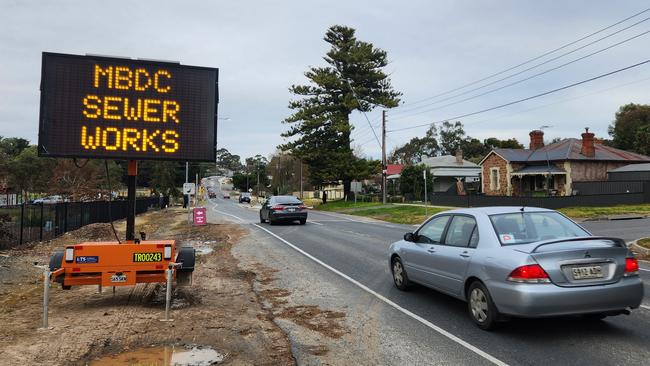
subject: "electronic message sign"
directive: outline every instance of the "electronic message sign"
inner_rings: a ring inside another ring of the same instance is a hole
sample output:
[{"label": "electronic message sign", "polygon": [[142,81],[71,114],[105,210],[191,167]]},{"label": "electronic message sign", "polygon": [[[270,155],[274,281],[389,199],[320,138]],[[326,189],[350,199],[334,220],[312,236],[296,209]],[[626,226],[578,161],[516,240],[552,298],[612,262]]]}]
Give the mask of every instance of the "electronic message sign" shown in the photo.
[{"label": "electronic message sign", "polygon": [[41,84],[41,104],[39,126],[39,156],[80,158],[141,159],[195,161],[215,161],[217,108],[218,98],[218,69],[183,65],[176,63],[94,56],[83,56],[49,53],[43,53]]}]

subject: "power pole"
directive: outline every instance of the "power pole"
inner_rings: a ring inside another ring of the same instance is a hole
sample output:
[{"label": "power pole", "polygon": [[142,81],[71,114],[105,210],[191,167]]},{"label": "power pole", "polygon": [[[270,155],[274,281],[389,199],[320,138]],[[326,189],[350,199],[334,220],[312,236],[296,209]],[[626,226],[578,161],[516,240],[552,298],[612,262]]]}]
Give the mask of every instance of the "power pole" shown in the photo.
[{"label": "power pole", "polygon": [[303,164],[301,159],[300,162],[300,199],[303,199]]},{"label": "power pole", "polygon": [[382,109],[382,201],[385,206],[387,200],[386,189],[386,177],[387,172],[386,149],[386,111]]}]

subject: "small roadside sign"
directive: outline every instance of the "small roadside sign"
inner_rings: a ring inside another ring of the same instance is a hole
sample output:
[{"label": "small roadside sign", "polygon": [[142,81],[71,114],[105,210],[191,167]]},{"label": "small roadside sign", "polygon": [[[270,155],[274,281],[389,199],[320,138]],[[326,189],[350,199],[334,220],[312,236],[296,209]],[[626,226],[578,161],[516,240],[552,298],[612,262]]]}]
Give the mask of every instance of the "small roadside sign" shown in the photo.
[{"label": "small roadside sign", "polygon": [[195,195],[196,190],[195,189],[195,184],[193,183],[184,183],[183,186],[183,194],[188,195]]},{"label": "small roadside sign", "polygon": [[206,211],[205,207],[195,207],[193,210],[193,220],[194,226],[201,226],[206,225]]},{"label": "small roadside sign", "polygon": [[351,184],[350,190],[353,192],[357,193],[361,193],[362,191],[362,182],[358,182],[353,181]]}]

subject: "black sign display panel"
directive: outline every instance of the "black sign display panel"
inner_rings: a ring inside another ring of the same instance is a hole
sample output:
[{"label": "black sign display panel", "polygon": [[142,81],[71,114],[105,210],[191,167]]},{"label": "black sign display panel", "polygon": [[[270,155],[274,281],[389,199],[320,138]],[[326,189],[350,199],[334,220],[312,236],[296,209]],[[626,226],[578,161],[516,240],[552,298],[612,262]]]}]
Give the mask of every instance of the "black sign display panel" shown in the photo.
[{"label": "black sign display panel", "polygon": [[49,53],[43,53],[41,84],[41,104],[39,126],[39,156],[82,158],[97,158],[145,160],[215,161],[217,108],[218,98],[218,69],[183,65],[176,63],[92,56],[83,56]]}]

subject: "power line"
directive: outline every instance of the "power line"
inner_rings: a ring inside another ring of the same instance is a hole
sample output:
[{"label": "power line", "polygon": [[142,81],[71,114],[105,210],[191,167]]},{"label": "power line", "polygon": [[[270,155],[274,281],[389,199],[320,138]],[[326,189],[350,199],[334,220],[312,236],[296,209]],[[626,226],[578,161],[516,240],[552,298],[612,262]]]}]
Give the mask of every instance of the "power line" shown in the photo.
[{"label": "power line", "polygon": [[645,9],[615,23],[589,34],[574,41],[570,42],[552,50],[518,64],[477,80],[467,83],[455,88],[442,92],[438,94],[409,103],[403,104],[402,106],[417,104],[426,101],[451,93],[492,78],[525,65],[573,45],[578,43],[595,35],[603,32],[627,21],[649,11],[650,11],[650,7]]},{"label": "power line", "polygon": [[[621,41],[614,44],[578,58],[565,63],[530,76],[496,88],[450,103],[408,115],[395,117],[392,119],[401,119],[441,109],[480,97],[521,83],[534,78],[548,73],[577,62],[623,44],[650,33],[650,31],[646,31]],[[469,91],[481,89],[482,87],[475,89]],[[459,94],[455,96],[462,95]]]},{"label": "power line", "polygon": [[574,97],[560,100],[531,108],[513,113],[509,113],[494,117],[488,120],[482,120],[464,123],[465,126],[471,126],[489,121],[493,121],[497,119],[507,118],[510,117],[526,113],[531,111],[540,109],[555,105],[564,103],[583,98],[599,94],[610,91],[616,89],[650,80],[650,76],[645,78],[641,79],[607,88],[599,90],[595,92],[584,94]]},{"label": "power line", "polygon": [[578,82],[571,84],[535,95],[510,102],[496,106],[473,112],[453,117],[438,121],[430,122],[413,126],[391,130],[386,132],[393,132],[407,130],[432,125],[430,124],[441,123],[451,120],[458,119],[483,113],[519,103],[544,96],[590,82],[599,79],[621,72],[644,65],[645,64],[650,63],[650,59],[613,71],[603,74]]},{"label": "power line", "polygon": [[[381,143],[367,115],[364,111],[360,109],[372,131],[375,138],[380,148],[381,148]],[[347,78],[344,78],[350,88],[351,91],[360,108],[361,108],[361,104],[354,89]]]}]

